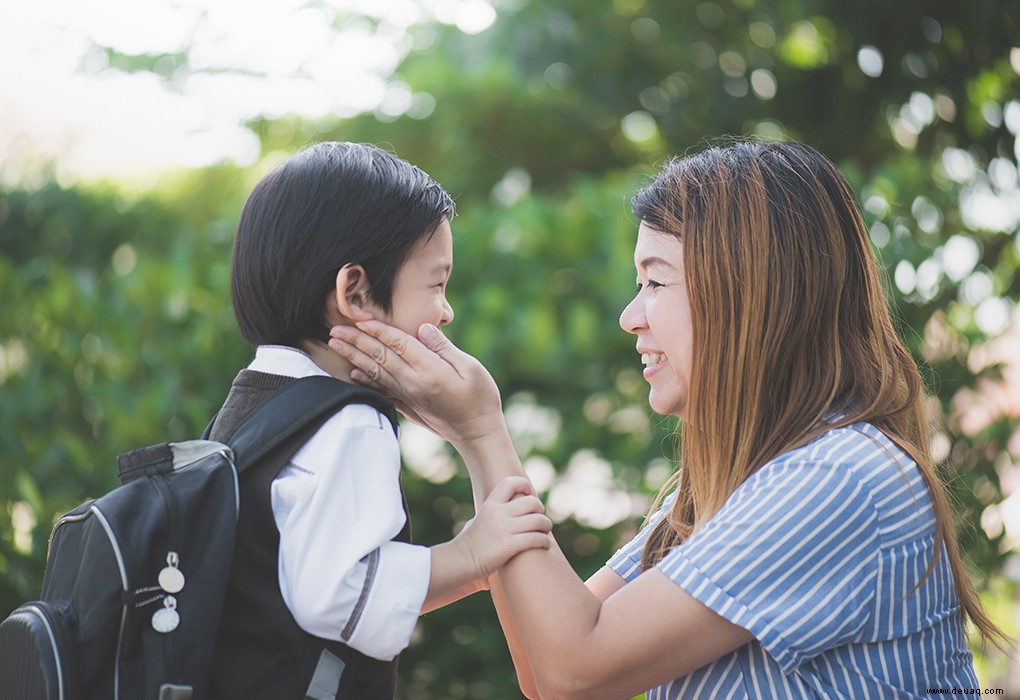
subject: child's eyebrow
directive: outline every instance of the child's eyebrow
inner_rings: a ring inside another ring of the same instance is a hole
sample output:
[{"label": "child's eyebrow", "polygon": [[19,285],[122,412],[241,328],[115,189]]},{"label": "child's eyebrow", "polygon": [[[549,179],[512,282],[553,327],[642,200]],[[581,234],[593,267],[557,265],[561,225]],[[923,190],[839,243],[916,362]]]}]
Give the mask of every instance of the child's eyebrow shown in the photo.
[{"label": "child's eyebrow", "polygon": [[432,271],[435,273],[439,273],[448,274],[452,271],[452,262],[446,262],[444,263],[439,263],[435,265]]}]

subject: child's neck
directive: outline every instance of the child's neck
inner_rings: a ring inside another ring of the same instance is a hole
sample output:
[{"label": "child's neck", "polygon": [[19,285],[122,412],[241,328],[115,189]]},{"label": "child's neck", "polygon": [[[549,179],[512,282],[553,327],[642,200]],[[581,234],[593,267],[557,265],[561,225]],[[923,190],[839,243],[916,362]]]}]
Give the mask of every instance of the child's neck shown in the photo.
[{"label": "child's neck", "polygon": [[341,356],[334,352],[323,342],[307,340],[303,342],[301,349],[321,368],[334,377],[343,381],[350,382],[350,374],[354,367],[351,363]]}]

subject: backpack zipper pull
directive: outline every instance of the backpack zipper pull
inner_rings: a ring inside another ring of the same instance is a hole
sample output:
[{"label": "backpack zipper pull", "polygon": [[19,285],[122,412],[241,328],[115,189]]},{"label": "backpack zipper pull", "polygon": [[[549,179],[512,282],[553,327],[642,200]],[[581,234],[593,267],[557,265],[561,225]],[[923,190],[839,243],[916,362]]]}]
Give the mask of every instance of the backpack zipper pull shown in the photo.
[{"label": "backpack zipper pull", "polygon": [[166,634],[173,631],[179,626],[180,620],[179,614],[176,610],[176,598],[171,595],[166,595],[163,602],[164,607],[156,611],[152,617],[152,626],[155,631]]},{"label": "backpack zipper pull", "polygon": [[185,587],[185,578],[183,574],[179,569],[179,558],[177,552],[173,551],[169,551],[167,557],[167,566],[160,571],[158,577],[158,582],[161,589],[171,595],[179,593]]}]

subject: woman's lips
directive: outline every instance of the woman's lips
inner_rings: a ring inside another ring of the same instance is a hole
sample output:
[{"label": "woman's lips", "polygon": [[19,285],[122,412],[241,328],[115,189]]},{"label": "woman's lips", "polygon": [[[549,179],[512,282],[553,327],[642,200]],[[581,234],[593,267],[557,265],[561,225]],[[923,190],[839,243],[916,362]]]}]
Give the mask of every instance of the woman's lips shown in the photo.
[{"label": "woman's lips", "polygon": [[663,366],[667,363],[667,358],[663,353],[651,352],[643,352],[641,355],[641,362],[645,367],[642,373],[643,377],[647,380]]},{"label": "woman's lips", "polygon": [[641,354],[641,363],[647,367],[650,367],[658,364],[666,360],[664,353],[656,353],[646,352]]}]

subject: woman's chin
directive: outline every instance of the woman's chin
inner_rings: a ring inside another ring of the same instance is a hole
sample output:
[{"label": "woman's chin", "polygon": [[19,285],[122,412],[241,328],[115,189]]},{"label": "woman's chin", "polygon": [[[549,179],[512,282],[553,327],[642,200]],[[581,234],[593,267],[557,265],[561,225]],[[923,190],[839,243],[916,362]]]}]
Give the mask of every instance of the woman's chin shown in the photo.
[{"label": "woman's chin", "polygon": [[650,392],[649,399],[649,404],[651,409],[656,413],[663,416],[673,415],[682,418],[686,406],[684,401],[677,401],[661,395],[657,395],[654,389]]}]

